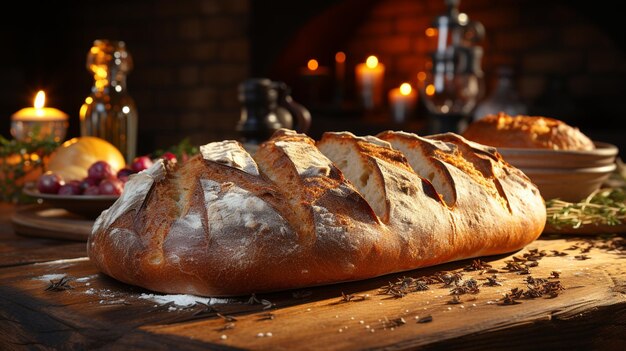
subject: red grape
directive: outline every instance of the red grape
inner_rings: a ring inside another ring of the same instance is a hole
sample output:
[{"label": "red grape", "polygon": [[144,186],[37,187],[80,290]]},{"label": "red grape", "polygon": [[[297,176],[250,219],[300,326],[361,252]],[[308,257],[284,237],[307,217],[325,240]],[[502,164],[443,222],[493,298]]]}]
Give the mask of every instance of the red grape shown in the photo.
[{"label": "red grape", "polygon": [[137,156],[139,157],[135,157],[131,165],[131,169],[136,172],[139,172],[148,168],[152,166],[153,163],[151,159],[147,156]]},{"label": "red grape", "polygon": [[108,179],[104,179],[99,185],[99,193],[102,195],[119,195],[122,193],[123,189],[123,185],[124,183],[120,180],[115,178],[112,178]]},{"label": "red grape", "polygon": [[59,191],[58,192],[59,195],[78,195],[82,194],[81,183],[82,182],[75,180],[73,180],[60,187]]},{"label": "red grape", "polygon": [[96,185],[92,185],[92,186],[87,187],[83,193],[83,195],[100,195],[99,188],[100,187]]},{"label": "red grape", "polygon": [[161,158],[169,161],[172,162],[176,163],[177,162],[177,158],[175,154],[171,152],[165,152],[161,157]]},{"label": "red grape", "polygon": [[93,186],[98,186],[100,182],[100,179],[90,178],[91,177],[87,177],[80,181],[80,186],[81,192],[85,192],[88,187]]},{"label": "red grape", "polygon": [[88,177],[97,179],[101,180],[106,178],[115,177],[115,173],[109,164],[105,161],[97,161],[90,166],[88,170]]},{"label": "red grape", "polygon": [[128,168],[123,168],[119,170],[117,174],[117,178],[123,182],[126,182],[130,176],[136,172]]},{"label": "red grape", "polygon": [[59,190],[65,183],[61,177],[57,174],[48,171],[39,177],[37,183],[37,188],[39,192],[49,194],[58,194]]}]

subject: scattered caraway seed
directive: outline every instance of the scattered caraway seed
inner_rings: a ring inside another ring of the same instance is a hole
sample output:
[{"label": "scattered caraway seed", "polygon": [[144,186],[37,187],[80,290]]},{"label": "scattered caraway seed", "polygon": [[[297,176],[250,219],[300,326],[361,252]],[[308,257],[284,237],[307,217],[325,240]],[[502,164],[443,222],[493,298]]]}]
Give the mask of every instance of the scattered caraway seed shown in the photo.
[{"label": "scattered caraway seed", "polygon": [[465,271],[473,271],[484,270],[492,267],[491,265],[479,259],[474,259],[471,264],[465,267],[464,268]]},{"label": "scattered caraway seed", "polygon": [[460,295],[452,295],[452,299],[448,301],[447,300],[447,304],[461,304],[462,302],[459,296]]},{"label": "scattered caraway seed", "polygon": [[499,282],[496,275],[492,275],[491,277],[487,277],[487,282],[485,283],[483,283],[483,285],[490,286],[502,286],[502,283]]},{"label": "scattered caraway seed", "polygon": [[570,246],[571,247],[564,249],[567,250],[576,250],[580,247],[577,245],[574,245]]},{"label": "scattered caraway seed", "polygon": [[211,306],[207,304],[197,301],[196,300],[195,305],[201,307],[193,313],[193,316],[196,316],[204,314],[208,314],[217,312],[217,310]]},{"label": "scattered caraway seed", "polygon": [[256,304],[262,303],[261,302],[261,301],[257,299],[256,294],[254,293],[252,293],[250,298],[248,299],[247,304],[251,305]]},{"label": "scattered caraway seed", "polygon": [[592,258],[586,255],[582,254],[583,255],[578,255],[574,256],[575,259],[580,260],[586,260]]},{"label": "scattered caraway seed", "polygon": [[233,329],[235,328],[235,324],[236,323],[231,322],[227,323],[221,327],[216,329],[216,331],[223,331]]},{"label": "scattered caraway seed", "polygon": [[550,277],[547,279],[559,279],[560,277],[560,273],[557,271],[553,271],[550,273]]},{"label": "scattered caraway seed", "polygon": [[47,291],[61,291],[65,290],[74,289],[73,288],[69,283],[72,279],[65,276],[57,280],[50,280],[50,285],[44,290]]},{"label": "scattered caraway seed", "polygon": [[427,315],[427,316],[422,317],[417,320],[417,323],[428,323],[433,321],[433,317],[431,315]]},{"label": "scattered caraway seed", "polygon": [[555,250],[551,250],[552,254],[552,256],[557,257],[566,256],[569,254],[561,251]]},{"label": "scattered caraway seed", "polygon": [[515,300],[515,297],[507,293],[500,301],[499,305],[511,305],[520,304],[521,302]]},{"label": "scattered caraway seed", "polygon": [[258,321],[270,320],[274,320],[275,319],[275,315],[269,312],[267,313],[265,313],[261,314],[257,320]]},{"label": "scattered caraway seed", "polygon": [[263,310],[271,309],[271,308],[275,307],[275,304],[265,299],[263,299],[260,301],[263,306]]},{"label": "scattered caraway seed", "polygon": [[222,315],[221,313],[217,313],[216,315],[221,318],[226,322],[235,322],[238,320],[234,317],[229,315]]},{"label": "scattered caraway seed", "polygon": [[393,328],[401,326],[406,324],[406,321],[401,317],[393,319],[384,321],[383,323],[383,327],[386,328]]},{"label": "scattered caraway seed", "polygon": [[342,293],[342,297],[340,301],[338,302],[352,302],[363,301],[369,298],[369,294],[363,294],[359,295],[351,294],[345,294],[343,291]]}]

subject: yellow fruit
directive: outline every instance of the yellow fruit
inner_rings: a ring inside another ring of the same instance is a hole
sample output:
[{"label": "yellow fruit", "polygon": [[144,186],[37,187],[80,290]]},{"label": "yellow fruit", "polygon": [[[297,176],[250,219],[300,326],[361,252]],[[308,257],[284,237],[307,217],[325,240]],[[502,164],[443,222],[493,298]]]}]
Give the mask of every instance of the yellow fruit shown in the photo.
[{"label": "yellow fruit", "polygon": [[86,177],[88,168],[94,163],[98,161],[107,161],[115,172],[125,167],[125,159],[119,150],[113,145],[107,141],[97,137],[87,136],[83,136],[67,140],[53,152],[47,166],[47,170],[51,171],[60,175],[65,181],[74,180],[80,180]]}]

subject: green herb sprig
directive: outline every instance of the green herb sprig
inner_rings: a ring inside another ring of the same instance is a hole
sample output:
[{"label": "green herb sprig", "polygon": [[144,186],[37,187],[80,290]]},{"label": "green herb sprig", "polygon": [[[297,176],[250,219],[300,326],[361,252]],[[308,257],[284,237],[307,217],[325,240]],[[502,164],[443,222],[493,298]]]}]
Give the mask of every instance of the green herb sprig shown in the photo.
[{"label": "green herb sprig", "polygon": [[27,174],[40,168],[43,170],[44,162],[45,157],[51,154],[61,143],[56,141],[51,138],[26,142],[26,141],[9,140],[0,135],[0,201],[20,202],[23,199],[21,195],[21,189],[24,184],[24,179]]},{"label": "green herb sprig", "polygon": [[550,200],[546,202],[547,212],[547,223],[559,228],[564,227],[578,228],[584,225],[618,225],[626,222],[626,186],[622,187],[602,188],[594,192],[581,202],[575,203],[568,202],[557,199]]},{"label": "green herb sprig", "polygon": [[184,161],[189,158],[199,153],[199,148],[191,144],[190,140],[187,138],[185,138],[179,142],[179,143],[168,148],[163,149],[159,149],[152,153],[151,158],[155,159],[160,157],[167,152],[170,152],[176,155],[177,159]]}]

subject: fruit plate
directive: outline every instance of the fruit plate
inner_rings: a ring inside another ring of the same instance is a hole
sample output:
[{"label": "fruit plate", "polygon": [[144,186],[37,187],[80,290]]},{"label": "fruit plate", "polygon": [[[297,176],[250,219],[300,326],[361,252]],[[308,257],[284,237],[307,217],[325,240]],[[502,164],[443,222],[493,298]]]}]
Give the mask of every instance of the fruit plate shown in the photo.
[{"label": "fruit plate", "polygon": [[65,209],[69,212],[82,216],[86,218],[93,219],[99,216],[101,212],[109,208],[119,197],[119,195],[61,195],[41,193],[35,187],[27,186],[22,189],[24,194],[41,200],[52,207]]}]

